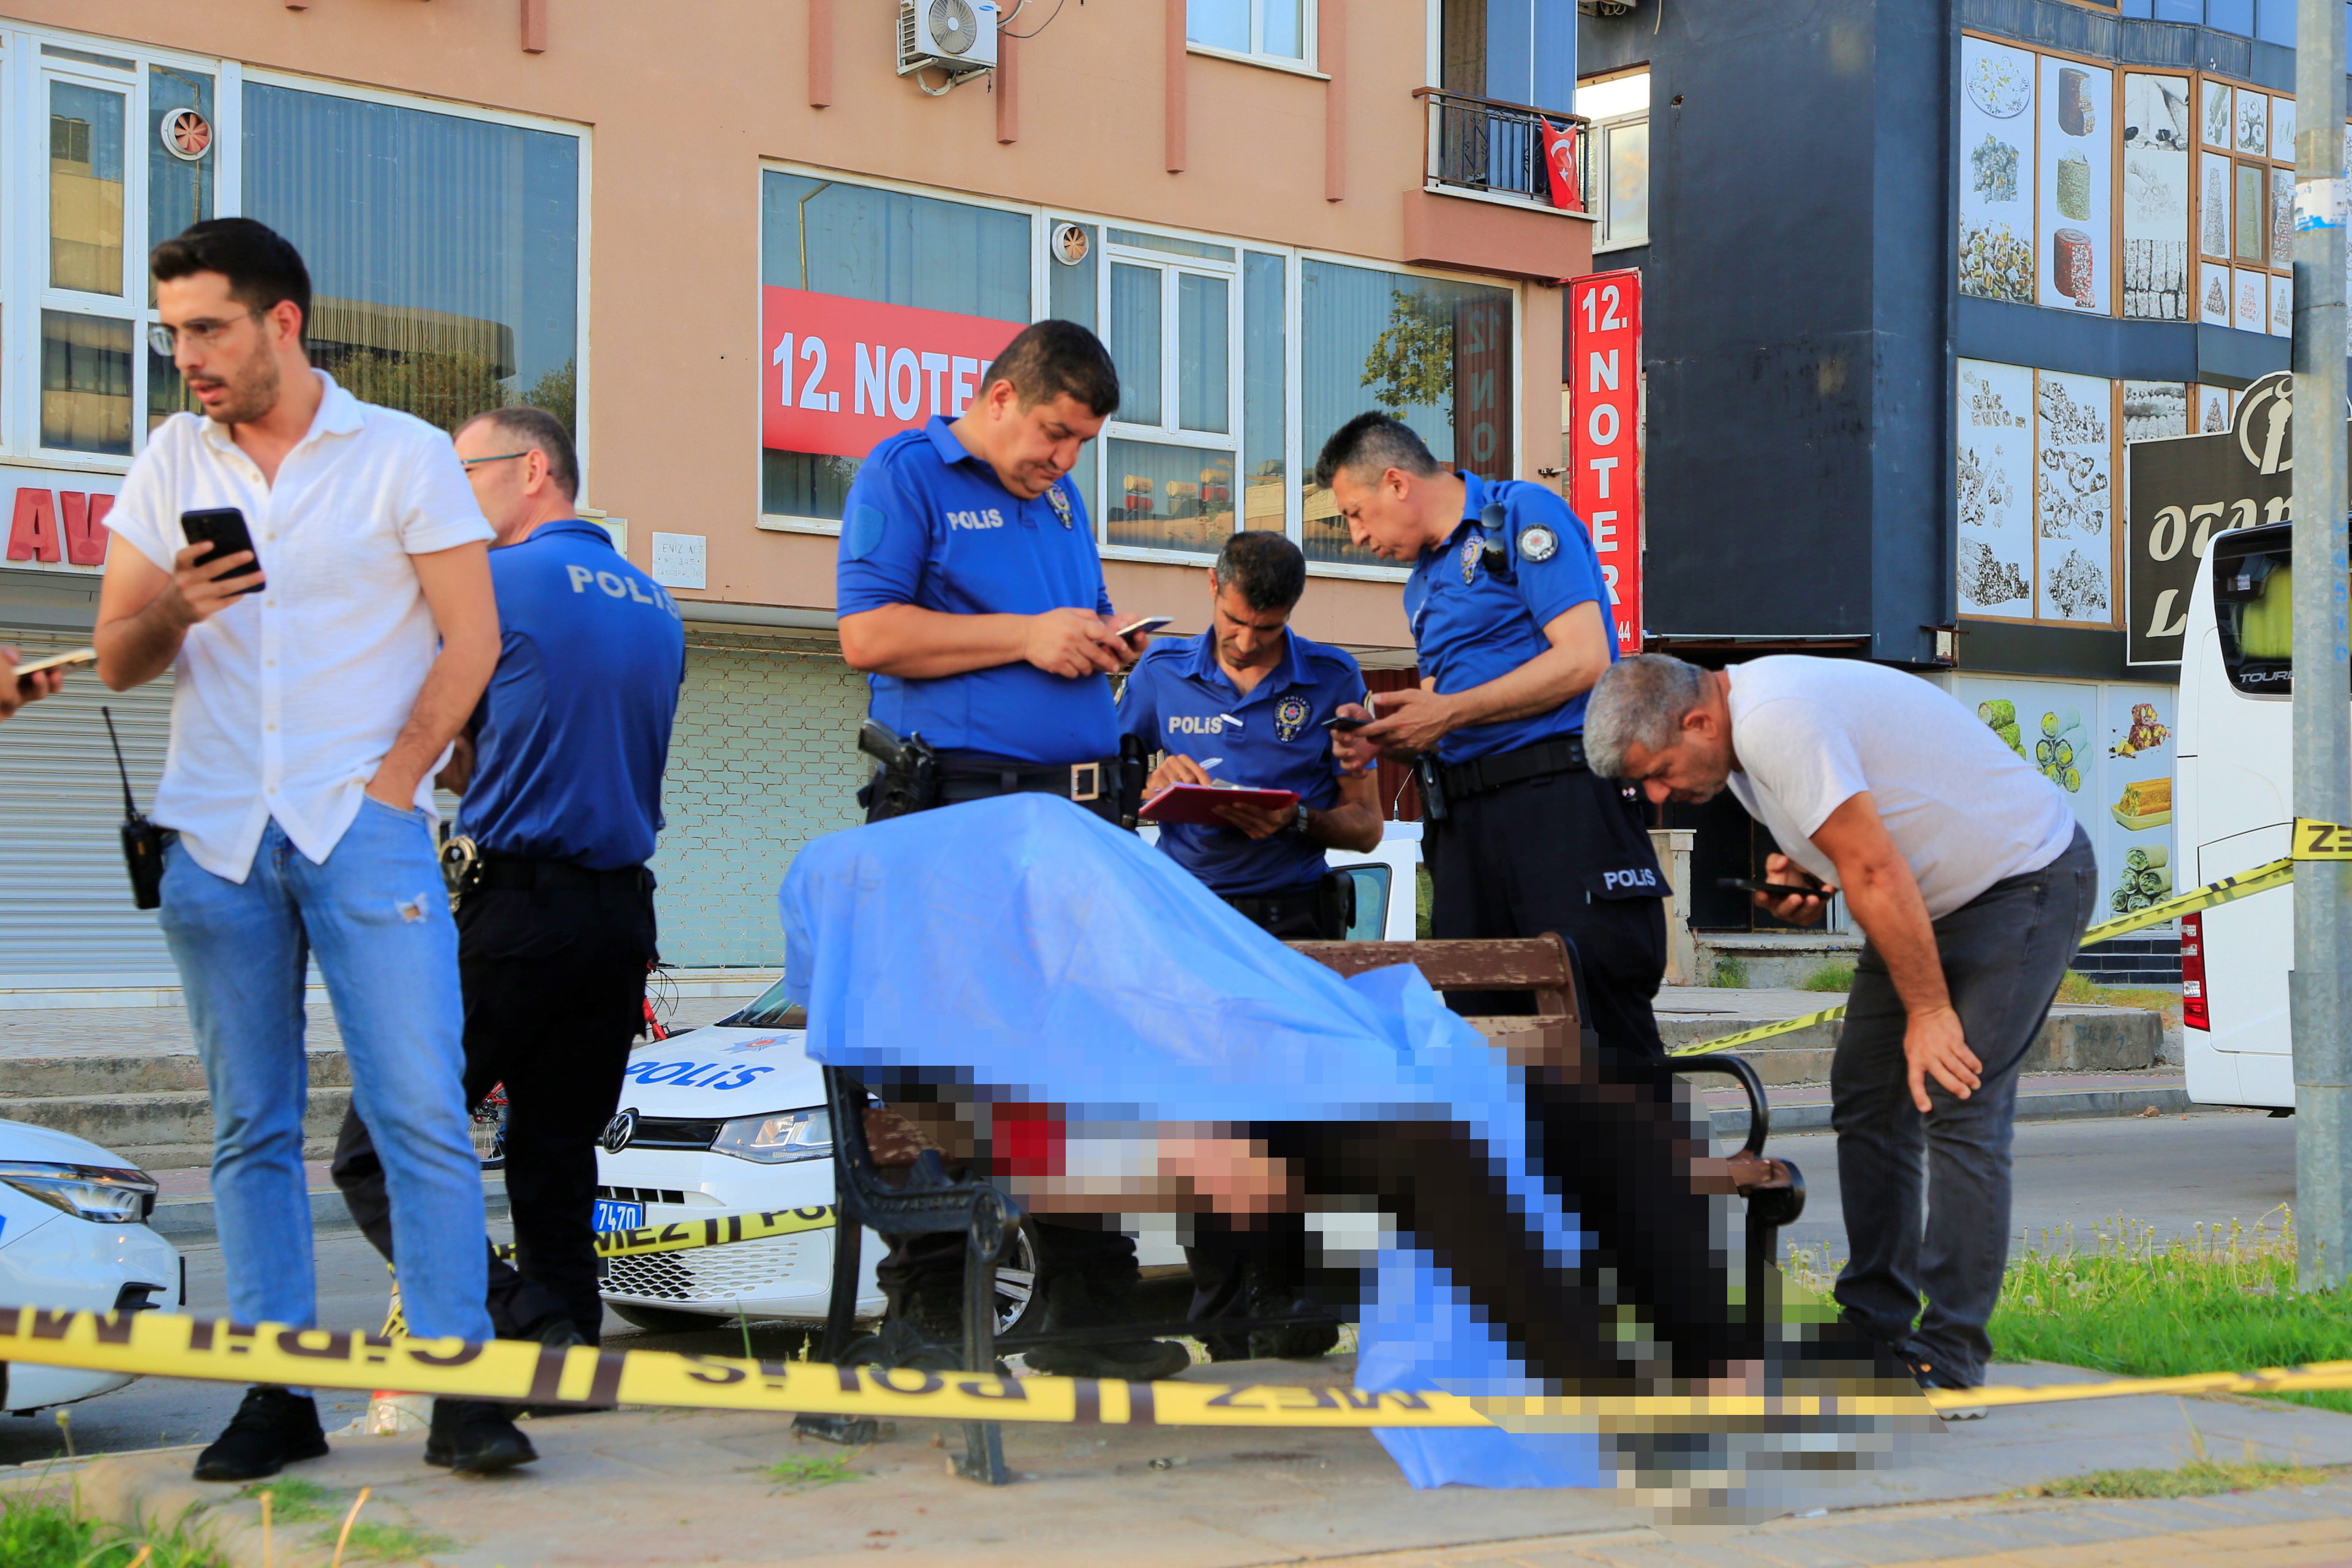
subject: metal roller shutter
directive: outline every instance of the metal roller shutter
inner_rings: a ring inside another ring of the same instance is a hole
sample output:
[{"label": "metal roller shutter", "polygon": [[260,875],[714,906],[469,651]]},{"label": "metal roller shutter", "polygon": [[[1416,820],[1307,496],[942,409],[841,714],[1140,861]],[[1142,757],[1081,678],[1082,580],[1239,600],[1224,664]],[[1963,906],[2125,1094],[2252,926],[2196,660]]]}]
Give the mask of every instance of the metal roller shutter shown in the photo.
[{"label": "metal roller shutter", "polygon": [[[61,693],[24,709],[0,726],[0,988],[139,986],[178,983],[152,912],[135,910],[120,848],[121,794],[100,709],[111,709],[139,805],[150,807],[166,752],[172,686],[170,675],[130,693],[110,694],[90,668],[71,672]],[[88,636],[0,627],[0,641],[14,644],[28,658],[88,645]]]}]

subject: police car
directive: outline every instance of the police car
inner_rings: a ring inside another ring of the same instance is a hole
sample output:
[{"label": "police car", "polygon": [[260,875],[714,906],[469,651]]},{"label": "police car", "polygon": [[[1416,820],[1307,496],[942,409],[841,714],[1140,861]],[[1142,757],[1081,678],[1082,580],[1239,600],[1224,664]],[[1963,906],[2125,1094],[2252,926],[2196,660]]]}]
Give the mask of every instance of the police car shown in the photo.
[{"label": "police car", "polygon": [[[184,1277],[182,1258],[173,1247],[144,1223],[152,1213],[158,1186],[153,1179],[100,1146],[60,1131],[0,1120],[0,1305],[110,1311],[177,1310],[183,1306]],[[106,1394],[135,1380],[131,1375],[31,1364],[0,1364],[0,1408],[17,1415]]]},{"label": "police car", "polygon": [[[600,1230],[633,1229],[722,1215],[826,1205],[833,1202],[832,1133],[819,1068],[805,1057],[802,1030],[784,1026],[789,1006],[780,984],[721,1022],[641,1046],[629,1056],[620,1103],[599,1151],[595,1224]],[[709,1328],[714,1320],[761,1319],[816,1327],[827,1315],[834,1233],[823,1230],[682,1252],[610,1259],[601,1292],[617,1315],[639,1327],[664,1332]],[[1328,859],[1357,879],[1357,917],[1350,939],[1412,940],[1421,826],[1391,822],[1382,843],[1369,856],[1333,851]],[[1023,1324],[1034,1284],[1034,1251],[1024,1227],[998,1272],[999,1332]],[[873,1271],[887,1247],[870,1230],[862,1240],[858,1315],[878,1319],[886,1305]],[[1160,1225],[1139,1235],[1139,1262],[1147,1268],[1184,1265],[1172,1226]]]}]

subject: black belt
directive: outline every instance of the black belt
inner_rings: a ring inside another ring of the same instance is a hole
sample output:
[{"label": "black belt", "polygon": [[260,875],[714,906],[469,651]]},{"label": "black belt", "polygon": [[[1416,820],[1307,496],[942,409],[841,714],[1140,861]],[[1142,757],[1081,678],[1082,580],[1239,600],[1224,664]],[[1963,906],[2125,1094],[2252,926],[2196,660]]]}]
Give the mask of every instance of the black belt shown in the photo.
[{"label": "black belt", "polygon": [[486,855],[482,858],[474,888],[509,890],[650,891],[656,886],[653,874],[641,865],[598,870],[571,862]]},{"label": "black belt", "polygon": [[1038,764],[982,757],[969,753],[942,752],[937,768],[943,798],[958,802],[989,795],[1042,792],[1086,805],[1117,796],[1118,766],[1117,758],[1066,764]]},{"label": "black belt", "polygon": [[1547,774],[1586,771],[1587,765],[1580,732],[1512,751],[1446,766],[1442,773],[1447,798],[1456,800]]},{"label": "black belt", "polygon": [[1297,914],[1317,915],[1322,887],[1319,881],[1288,892],[1254,895],[1220,895],[1223,901],[1256,922],[1272,923]]}]

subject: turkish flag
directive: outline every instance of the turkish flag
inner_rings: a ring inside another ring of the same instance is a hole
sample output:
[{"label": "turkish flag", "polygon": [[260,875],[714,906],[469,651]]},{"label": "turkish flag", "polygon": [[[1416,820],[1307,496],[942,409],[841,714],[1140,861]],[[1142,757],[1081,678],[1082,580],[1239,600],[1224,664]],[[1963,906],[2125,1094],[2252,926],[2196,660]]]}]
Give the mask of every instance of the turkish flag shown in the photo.
[{"label": "turkish flag", "polygon": [[1577,160],[1578,127],[1558,129],[1547,120],[1542,121],[1551,201],[1556,207],[1570,211],[1581,210],[1581,199]]}]

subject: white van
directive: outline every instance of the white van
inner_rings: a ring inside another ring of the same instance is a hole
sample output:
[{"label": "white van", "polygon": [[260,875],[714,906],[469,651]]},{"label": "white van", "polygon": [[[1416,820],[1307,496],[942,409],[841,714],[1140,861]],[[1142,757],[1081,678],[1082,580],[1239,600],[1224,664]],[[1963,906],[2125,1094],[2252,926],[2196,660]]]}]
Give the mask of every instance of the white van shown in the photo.
[{"label": "white van", "polygon": [[[2292,813],[2291,522],[2229,531],[2214,535],[2193,588],[2185,635],[2178,710],[2174,824],[2186,874],[2178,882],[2184,889],[2205,885],[2288,855]],[[2262,893],[2181,919],[2187,1091],[2194,1102],[2290,1109],[2295,1104],[2289,1028],[2288,979],[2294,943],[2292,887]]]}]

